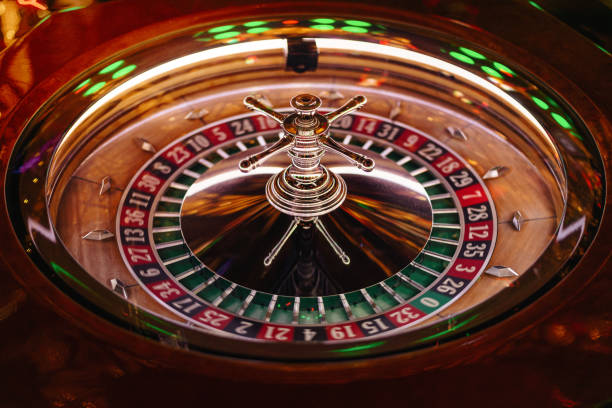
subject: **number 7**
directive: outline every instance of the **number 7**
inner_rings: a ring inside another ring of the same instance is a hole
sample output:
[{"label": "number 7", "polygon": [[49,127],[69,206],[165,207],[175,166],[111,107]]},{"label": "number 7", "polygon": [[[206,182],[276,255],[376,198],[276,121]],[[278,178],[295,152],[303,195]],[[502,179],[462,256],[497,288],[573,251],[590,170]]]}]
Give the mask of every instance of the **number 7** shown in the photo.
[{"label": "number 7", "polygon": [[478,189],[472,194],[464,194],[462,197],[463,200],[467,200],[477,198],[481,198],[482,196],[482,190]]}]

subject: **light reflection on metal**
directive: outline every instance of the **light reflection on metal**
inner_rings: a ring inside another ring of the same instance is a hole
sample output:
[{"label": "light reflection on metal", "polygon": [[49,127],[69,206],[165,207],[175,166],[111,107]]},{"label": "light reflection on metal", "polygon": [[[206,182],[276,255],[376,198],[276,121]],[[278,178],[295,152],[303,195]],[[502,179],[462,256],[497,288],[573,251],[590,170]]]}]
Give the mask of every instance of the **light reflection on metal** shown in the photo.
[{"label": "light reflection on metal", "polygon": [[268,254],[264,260],[264,266],[270,266],[275,258],[278,254],[287,241],[299,225],[300,223],[298,219],[294,218],[291,222],[288,228],[285,232],[281,238]]},{"label": "light reflection on metal", "polygon": [[374,170],[375,162],[368,157],[348,149],[332,140],[329,136],[330,125],[335,121],[366,104],[366,98],[361,95],[355,96],[341,107],[330,113],[322,114],[318,112],[322,100],[315,95],[303,93],[293,97],[290,103],[295,112],[291,114],[284,114],[276,111],[250,95],[243,100],[246,107],[259,112],[282,125],[283,133],[281,139],[262,152],[250,156],[239,163],[239,167],[242,172],[250,172],[274,155],[287,151],[292,163],[282,171],[271,178],[266,185],[265,192],[268,202],[279,211],[294,217],[292,223],[264,261],[264,265],[269,266],[276,255],[299,225],[303,229],[309,229],[315,226],[345,265],[350,264],[350,259],[328,232],[319,217],[333,211],[343,203],[348,192],[344,180],[320,162],[326,151],[334,153],[357,166],[360,170],[368,172]]},{"label": "light reflection on metal", "polygon": [[[415,191],[420,191],[422,187],[420,183],[414,179],[408,178],[393,172],[378,168],[369,173],[363,173],[353,166],[348,166],[334,165],[329,167],[336,172],[345,175],[361,175],[375,179],[386,180],[404,188]],[[235,179],[240,179],[246,174],[236,169],[228,169],[217,175],[206,178],[202,178],[194,183],[188,191],[187,196],[195,195],[216,185],[223,184]],[[281,171],[284,167],[276,166],[261,166],[248,173],[248,176],[253,176],[265,174],[276,174]]]},{"label": "light reflection on metal", "polygon": [[[409,190],[418,191],[422,188],[421,183],[414,179],[405,177],[393,172],[382,169],[376,168],[369,174],[365,174],[361,172],[356,168],[352,166],[333,166],[334,171],[344,175],[358,175],[366,177],[373,177],[379,179],[383,179]],[[421,199],[426,200],[425,196],[418,198]]]},{"label": "light reflection on metal", "polygon": [[112,185],[111,177],[109,176],[105,176],[101,181],[100,185],[99,196],[101,196],[110,190]]},{"label": "light reflection on metal", "polygon": [[126,284],[125,284],[120,280],[116,278],[112,278],[110,281],[111,289],[126,299],[128,299],[128,295],[127,290],[128,288]]},{"label": "light reflection on metal", "polygon": [[389,115],[389,119],[394,120],[402,111],[402,106],[401,101],[396,101],[396,102],[392,109],[390,110]]},{"label": "light reflection on metal", "polygon": [[337,101],[345,98],[345,96],[340,92],[336,90],[328,90],[330,91],[325,90],[327,91],[323,91],[318,95],[322,98],[331,102]]},{"label": "light reflection on metal", "polygon": [[495,179],[500,177],[508,172],[509,168],[504,166],[494,166],[485,173],[482,177],[484,180],[491,179]]},{"label": "light reflection on metal", "polygon": [[437,338],[445,335],[451,332],[455,331],[471,322],[472,321],[479,317],[479,314],[476,314],[460,323],[455,325],[452,327],[438,333],[419,339],[418,342],[423,342]]},{"label": "light reflection on metal", "polygon": [[[32,218],[28,218],[27,225],[28,223],[28,231],[30,236],[34,236],[34,231],[39,233],[49,241],[52,243],[56,243],[56,237],[52,227],[46,227],[40,224],[39,222]],[[51,222],[49,219],[49,225]]]},{"label": "light reflection on metal", "polygon": [[562,222],[559,228],[559,231],[556,238],[557,242],[561,242],[569,236],[576,232],[579,232],[581,237],[584,233],[584,230],[586,226],[586,216],[582,216],[582,217],[565,227],[564,223]]},{"label": "light reflection on metal", "polygon": [[[213,177],[203,178],[195,182],[190,188],[186,197],[197,194],[218,184],[223,184],[232,180],[241,178],[246,175],[238,169],[229,169]],[[254,176],[264,174],[275,174],[281,171],[284,167],[261,166],[249,173],[248,176]]]},{"label": "light reflection on metal", "polygon": [[512,222],[513,227],[518,231],[522,230],[521,229],[521,225],[523,221],[523,217],[520,211],[517,210],[513,215]]},{"label": "light reflection on metal", "polygon": [[55,272],[67,277],[83,288],[88,290],[92,290],[87,285],[70,273],[65,269],[59,265],[52,261],[49,263]]},{"label": "light reflection on metal", "polygon": [[81,239],[89,240],[100,241],[108,239],[114,237],[114,234],[108,230],[104,229],[99,229],[90,231],[81,237],[83,238]]},{"label": "light reflection on metal", "polygon": [[514,277],[519,276],[519,274],[509,267],[503,266],[497,265],[499,266],[493,266],[489,268],[484,272],[487,274],[496,277],[500,278],[509,277]]},{"label": "light reflection on metal", "polygon": [[346,348],[341,349],[333,350],[333,352],[342,353],[349,353],[354,352],[371,349],[378,347],[384,344],[386,342],[384,341],[376,341],[378,342],[374,342],[362,345]]},{"label": "light reflection on metal", "polygon": [[464,141],[468,141],[467,135],[459,128],[454,127],[449,125],[446,129],[450,136],[458,140]]},{"label": "light reflection on metal", "polygon": [[344,265],[350,265],[350,259],[346,253],[342,249],[333,238],[319,218],[315,218],[314,224],[319,231],[324,237],[330,246],[339,258],[340,258]]},{"label": "light reflection on metal", "polygon": [[150,143],[150,142],[143,138],[135,138],[134,141],[139,148],[144,151],[150,153],[156,153],[157,150],[154,145]]},{"label": "light reflection on metal", "polygon": [[189,112],[184,118],[184,119],[189,120],[197,120],[201,119],[209,113],[209,112],[206,108],[202,108],[200,109],[196,109]]}]

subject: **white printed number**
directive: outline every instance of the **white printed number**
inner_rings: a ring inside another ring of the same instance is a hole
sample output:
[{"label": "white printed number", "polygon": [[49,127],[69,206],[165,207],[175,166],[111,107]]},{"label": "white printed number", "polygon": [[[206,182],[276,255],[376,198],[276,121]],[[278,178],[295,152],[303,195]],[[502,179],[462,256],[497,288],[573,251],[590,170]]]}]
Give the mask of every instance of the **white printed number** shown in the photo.
[{"label": "white printed number", "polygon": [[289,340],[288,335],[290,331],[290,328],[282,327],[271,326],[267,326],[265,330],[264,338],[274,340],[281,341],[285,341]]},{"label": "white printed number", "polygon": [[420,314],[413,312],[413,311],[411,307],[405,307],[400,310],[392,313],[390,315],[397,323],[401,324],[405,324],[409,322],[418,318]]},{"label": "white printed number", "polygon": [[198,320],[202,322],[210,325],[216,327],[221,327],[224,321],[229,320],[228,316],[221,314],[212,309],[208,309],[202,313],[202,315],[198,317]]},{"label": "white printed number", "polygon": [[333,339],[340,340],[346,338],[352,338],[356,337],[356,335],[353,330],[353,327],[349,325],[345,325],[343,326],[337,326],[330,329],[330,334]]}]

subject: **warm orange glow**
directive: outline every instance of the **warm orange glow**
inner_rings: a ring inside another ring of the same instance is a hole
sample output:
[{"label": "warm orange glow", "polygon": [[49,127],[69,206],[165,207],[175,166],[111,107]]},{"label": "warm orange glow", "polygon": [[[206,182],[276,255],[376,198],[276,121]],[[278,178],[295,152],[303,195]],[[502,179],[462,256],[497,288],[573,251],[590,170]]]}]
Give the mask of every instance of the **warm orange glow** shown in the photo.
[{"label": "warm orange glow", "polygon": [[366,75],[361,75],[359,82],[358,80],[358,85],[362,86],[373,87],[378,87],[383,83],[384,83],[386,79],[384,78],[376,78],[370,77]]},{"label": "warm orange glow", "polygon": [[47,6],[44,4],[38,2],[38,0],[17,0],[17,4],[24,6],[32,6],[41,10],[47,10]]}]

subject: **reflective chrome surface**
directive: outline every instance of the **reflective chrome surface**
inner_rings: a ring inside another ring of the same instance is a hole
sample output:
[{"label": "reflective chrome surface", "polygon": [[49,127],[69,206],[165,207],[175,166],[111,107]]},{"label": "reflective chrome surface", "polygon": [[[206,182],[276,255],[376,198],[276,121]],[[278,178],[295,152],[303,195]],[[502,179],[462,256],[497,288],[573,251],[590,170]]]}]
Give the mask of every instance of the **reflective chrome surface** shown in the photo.
[{"label": "reflective chrome surface", "polygon": [[[312,218],[324,215],[334,210],[343,203],[346,197],[346,185],[341,178],[321,164],[321,159],[326,151],[337,154],[365,171],[371,171],[375,165],[373,160],[364,155],[360,155],[332,141],[329,136],[330,126],[336,121],[349,113],[362,107],[367,101],[366,97],[361,95],[352,98],[339,108],[325,115],[321,115],[317,110],[321,105],[321,99],[315,95],[303,93],[292,98],[290,104],[296,111],[292,114],[282,114],[265,105],[253,96],[246,97],[244,103],[247,108],[257,111],[280,123],[283,131],[280,139],[269,148],[240,162],[239,167],[242,172],[249,172],[256,168],[273,155],[286,150],[292,161],[284,171],[273,176],[266,185],[266,196],[271,205],[286,214],[296,217],[301,222],[310,223]],[[339,249],[338,253],[345,264],[351,263],[349,258]],[[316,224],[324,235],[328,236],[320,221]],[[330,240],[331,247],[337,247],[336,243]],[[311,228],[307,223],[302,227]]]}]

